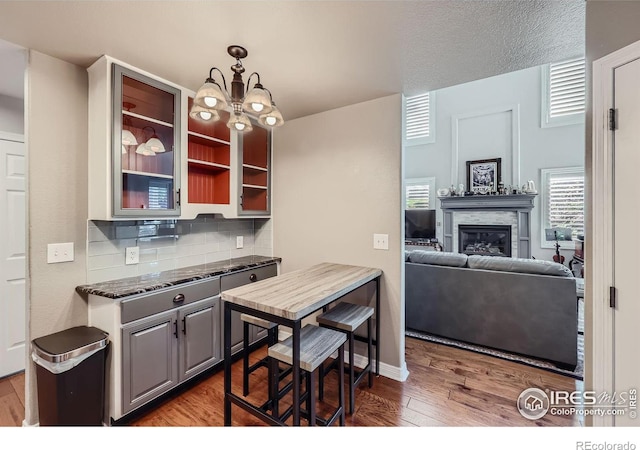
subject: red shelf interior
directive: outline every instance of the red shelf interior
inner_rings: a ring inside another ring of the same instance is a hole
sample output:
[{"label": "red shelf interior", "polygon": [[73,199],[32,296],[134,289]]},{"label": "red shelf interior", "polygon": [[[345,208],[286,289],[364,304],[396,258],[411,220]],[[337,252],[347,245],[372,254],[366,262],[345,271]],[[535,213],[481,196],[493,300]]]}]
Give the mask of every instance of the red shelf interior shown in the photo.
[{"label": "red shelf interior", "polygon": [[[122,100],[133,105],[129,110],[134,113],[148,117],[168,123],[174,123],[174,95],[170,93],[123,75],[122,80]],[[126,110],[128,108],[122,107]]]},{"label": "red shelf interior", "polygon": [[230,187],[230,171],[226,169],[220,169],[213,167],[208,167],[190,163],[189,166],[188,176],[189,202],[203,204],[229,204],[230,200],[229,185]]},{"label": "red shelf interior", "polygon": [[122,155],[122,170],[127,170],[173,176],[174,171],[173,162],[174,153],[170,151],[162,153],[157,153],[156,156],[146,156],[136,153],[137,146],[125,146],[127,153]]},{"label": "red shelf interior", "polygon": [[243,190],[242,208],[246,211],[267,211],[267,191],[264,189],[257,189],[244,187]]},{"label": "red shelf interior", "polygon": [[208,162],[230,166],[230,145],[216,142],[190,135],[189,137],[188,154],[189,159],[195,159]]},{"label": "red shelf interior", "polygon": [[246,167],[243,167],[243,184],[248,184],[260,186],[267,186],[268,177],[267,172]]},{"label": "red shelf interior", "polygon": [[264,168],[268,168],[268,143],[269,133],[266,129],[256,126],[254,126],[252,131],[244,134],[243,137],[243,164],[247,164]]}]

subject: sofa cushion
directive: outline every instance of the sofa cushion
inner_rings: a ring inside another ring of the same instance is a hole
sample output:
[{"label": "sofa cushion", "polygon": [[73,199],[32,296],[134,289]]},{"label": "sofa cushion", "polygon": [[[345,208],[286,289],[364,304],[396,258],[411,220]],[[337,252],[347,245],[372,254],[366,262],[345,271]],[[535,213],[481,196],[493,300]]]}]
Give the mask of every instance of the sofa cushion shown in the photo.
[{"label": "sofa cushion", "polygon": [[470,255],[468,258],[468,267],[475,269],[496,270],[510,272],[547,275],[555,276],[570,277],[574,276],[570,269],[563,265],[555,262],[549,261],[518,258],[498,257],[492,256]]},{"label": "sofa cushion", "polygon": [[415,263],[430,264],[434,265],[458,267],[465,267],[468,258],[466,254],[447,252],[430,251],[420,250],[412,250],[409,257],[410,262]]}]

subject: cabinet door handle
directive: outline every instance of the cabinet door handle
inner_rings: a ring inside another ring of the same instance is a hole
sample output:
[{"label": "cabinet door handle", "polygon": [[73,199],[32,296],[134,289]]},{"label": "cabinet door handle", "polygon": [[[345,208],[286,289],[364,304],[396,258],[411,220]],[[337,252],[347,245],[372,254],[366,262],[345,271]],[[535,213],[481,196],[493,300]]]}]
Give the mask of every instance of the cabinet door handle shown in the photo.
[{"label": "cabinet door handle", "polygon": [[177,320],[175,320],[174,323],[174,335],[177,339],[178,335],[178,327]]},{"label": "cabinet door handle", "polygon": [[177,196],[177,200],[176,202],[178,206],[181,204],[181,188],[178,188],[176,192]]},{"label": "cabinet door handle", "polygon": [[255,273],[252,273],[249,278],[251,282],[253,282],[257,281],[257,277]]},{"label": "cabinet door handle", "polygon": [[242,208],[243,204],[243,195],[240,195],[240,205]]},{"label": "cabinet door handle", "polygon": [[173,303],[179,303],[184,301],[185,299],[185,298],[184,294],[177,294],[173,299]]},{"label": "cabinet door handle", "polygon": [[184,317],[182,319],[182,323],[183,327],[182,329],[183,335],[186,335],[186,317]]}]

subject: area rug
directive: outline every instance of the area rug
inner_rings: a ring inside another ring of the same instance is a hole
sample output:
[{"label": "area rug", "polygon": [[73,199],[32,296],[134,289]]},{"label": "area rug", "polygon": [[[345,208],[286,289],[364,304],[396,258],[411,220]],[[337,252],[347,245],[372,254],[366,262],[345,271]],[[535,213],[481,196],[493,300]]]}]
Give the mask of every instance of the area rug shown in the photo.
[{"label": "area rug", "polygon": [[546,370],[552,372],[568,376],[583,381],[584,365],[584,301],[580,300],[578,303],[578,334],[577,338],[578,362],[576,368],[572,371],[559,367],[548,361],[540,360],[491,348],[471,344],[411,330],[407,330],[405,334],[408,336],[453,347],[480,353]]}]

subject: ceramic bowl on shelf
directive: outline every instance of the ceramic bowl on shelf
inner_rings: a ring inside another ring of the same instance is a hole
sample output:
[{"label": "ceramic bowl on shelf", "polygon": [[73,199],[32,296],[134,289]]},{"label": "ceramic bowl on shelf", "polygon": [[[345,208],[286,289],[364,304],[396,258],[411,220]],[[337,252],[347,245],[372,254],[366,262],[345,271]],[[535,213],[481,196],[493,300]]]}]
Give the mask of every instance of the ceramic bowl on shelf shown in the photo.
[{"label": "ceramic bowl on shelf", "polygon": [[438,196],[442,197],[447,196],[451,193],[450,192],[448,188],[440,188],[442,189],[438,189],[437,192]]}]

